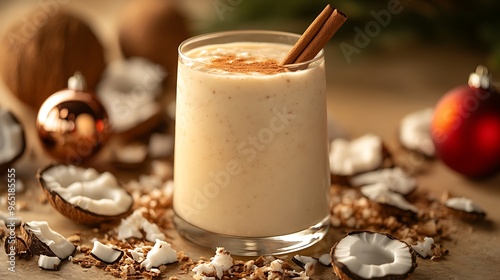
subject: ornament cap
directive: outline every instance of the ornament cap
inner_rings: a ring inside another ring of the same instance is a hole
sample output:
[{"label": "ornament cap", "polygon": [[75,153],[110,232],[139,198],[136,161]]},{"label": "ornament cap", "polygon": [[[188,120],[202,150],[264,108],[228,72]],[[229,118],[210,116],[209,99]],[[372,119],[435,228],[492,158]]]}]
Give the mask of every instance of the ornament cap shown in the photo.
[{"label": "ornament cap", "polygon": [[477,66],[477,67],[475,72],[470,74],[468,82],[469,87],[488,89],[490,86],[491,80],[491,76],[488,71],[488,70],[485,66],[481,65]]},{"label": "ornament cap", "polygon": [[75,91],[84,91],[86,88],[86,81],[84,76],[79,72],[75,72],[75,74],[71,77],[68,80],[68,88]]}]

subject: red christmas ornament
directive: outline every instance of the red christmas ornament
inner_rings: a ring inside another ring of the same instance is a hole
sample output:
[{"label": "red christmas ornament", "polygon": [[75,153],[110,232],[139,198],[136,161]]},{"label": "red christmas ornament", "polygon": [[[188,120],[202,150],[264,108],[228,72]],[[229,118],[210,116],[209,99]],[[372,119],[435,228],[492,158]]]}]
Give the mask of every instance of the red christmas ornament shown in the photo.
[{"label": "red christmas ornament", "polygon": [[437,157],[452,169],[469,177],[484,177],[500,171],[500,94],[491,84],[491,79],[486,68],[482,66],[478,66],[475,73],[471,74],[467,85],[457,87],[446,93],[437,104],[431,126],[431,136],[435,145]]}]

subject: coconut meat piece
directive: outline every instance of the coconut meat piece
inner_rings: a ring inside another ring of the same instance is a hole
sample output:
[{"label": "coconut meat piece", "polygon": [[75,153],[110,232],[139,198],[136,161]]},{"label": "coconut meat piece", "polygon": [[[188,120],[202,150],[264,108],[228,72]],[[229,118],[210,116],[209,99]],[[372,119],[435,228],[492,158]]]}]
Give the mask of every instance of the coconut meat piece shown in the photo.
[{"label": "coconut meat piece", "polygon": [[60,165],[47,169],[42,175],[47,187],[49,191],[57,192],[64,200],[83,209],[98,215],[112,216],[122,214],[130,208],[133,202],[133,198],[120,186],[115,176],[108,172],[100,174],[93,168],[85,169],[80,167]]},{"label": "coconut meat piece", "polygon": [[124,145],[114,151],[114,156],[117,162],[126,164],[128,163],[132,164],[141,163],[145,161],[148,155],[148,147],[145,145],[137,143],[130,144]]},{"label": "coconut meat piece", "polygon": [[[66,259],[75,251],[75,247],[72,243],[67,240],[60,234],[56,232],[51,229],[46,221],[32,221],[25,223],[25,230],[28,231],[29,230],[31,234],[34,234],[38,240],[46,245],[55,255],[61,259]],[[32,242],[37,242],[33,240]]]},{"label": "coconut meat piece", "polygon": [[373,184],[378,183],[384,183],[390,190],[401,194],[406,195],[412,192],[417,187],[417,183],[416,179],[408,174],[403,170],[399,166],[394,168],[386,168],[361,174],[355,176],[350,179],[350,183],[354,186],[361,186]]},{"label": "coconut meat piece", "polygon": [[292,261],[296,264],[298,265],[305,270],[307,276],[308,275],[312,275],[314,272],[315,266],[318,261],[314,258],[309,256],[296,255],[292,257]]},{"label": "coconut meat piece", "polygon": [[43,269],[48,270],[58,270],[58,267],[61,262],[61,259],[58,257],[53,257],[44,255],[40,255],[38,261],[38,266]]},{"label": "coconut meat piece", "polygon": [[433,255],[433,251],[434,239],[430,237],[425,237],[423,241],[424,242],[417,242],[417,244],[412,246],[412,247],[421,257],[425,258]]},{"label": "coconut meat piece", "polygon": [[24,136],[23,129],[21,125],[13,116],[9,111],[4,108],[0,107],[0,165],[9,162],[18,156],[23,151],[24,141]]},{"label": "coconut meat piece", "polygon": [[148,148],[149,146],[149,154],[150,154],[152,158],[162,158],[167,157],[172,155],[174,150],[174,139],[173,135],[164,134],[160,133],[154,133],[150,136]]},{"label": "coconut meat piece", "polygon": [[346,267],[350,273],[358,276],[364,279],[381,278],[388,275],[403,275],[412,272],[416,263],[410,247],[405,243],[385,234],[368,232],[350,233],[340,240],[333,248],[332,257],[334,265],[338,267],[339,263]]},{"label": "coconut meat piece", "polygon": [[331,143],[329,157],[331,173],[335,175],[348,176],[375,169],[381,166],[383,161],[383,150],[382,141],[380,137],[373,134],[367,134],[351,141],[341,138],[334,139]]},{"label": "coconut meat piece", "polygon": [[224,272],[230,269],[233,265],[233,259],[230,254],[230,253],[226,251],[223,247],[217,247],[215,256],[211,258],[210,263],[202,263],[195,266],[192,271],[196,273],[196,276],[203,276],[215,273],[218,279],[222,279]]},{"label": "coconut meat piece", "polygon": [[408,210],[417,213],[418,209],[413,205],[406,200],[401,194],[391,191],[387,185],[383,183],[376,183],[374,184],[368,185],[361,187],[360,191],[364,196],[373,201],[378,203],[390,205],[398,208],[402,210]]},{"label": "coconut meat piece", "polygon": [[149,272],[153,267],[158,267],[161,265],[174,263],[178,261],[177,256],[177,252],[172,248],[170,244],[164,241],[157,239],[154,246],[148,253],[145,260],[141,263],[141,267],[144,267]]},{"label": "coconut meat piece", "polygon": [[449,198],[445,203],[446,206],[453,209],[463,211],[470,213],[485,213],[483,209],[476,204],[470,199],[463,197],[456,197],[452,198]]},{"label": "coconut meat piece", "polygon": [[124,254],[124,252],[118,249],[105,245],[100,242],[96,240],[95,239],[94,244],[94,245],[91,251],[91,255],[98,260],[99,260],[108,264],[112,264],[116,262],[121,259],[121,258]]},{"label": "coconut meat piece", "polygon": [[430,128],[434,112],[434,108],[428,108],[411,113],[402,118],[400,123],[399,138],[401,143],[405,148],[423,153],[423,154],[431,157],[435,155],[435,147],[430,134]]},{"label": "coconut meat piece", "polygon": [[118,233],[117,238],[121,240],[133,237],[138,238],[142,238],[143,236],[141,230],[146,234],[145,239],[151,242],[155,242],[157,240],[167,240],[165,235],[156,224],[149,222],[143,215],[143,213],[147,212],[147,208],[139,208],[134,211],[130,216],[122,220],[120,224],[117,229]]},{"label": "coconut meat piece", "polygon": [[325,266],[331,266],[331,260],[330,255],[326,253],[327,254],[322,254],[318,259],[319,263]]},{"label": "coconut meat piece", "polygon": [[114,130],[118,133],[126,131],[136,126],[152,117],[160,112],[161,106],[156,100],[161,93],[163,85],[162,84],[166,74],[164,69],[160,65],[155,64],[144,58],[135,57],[125,60],[120,60],[110,63],[106,69],[102,79],[96,90],[98,96],[106,110]]}]

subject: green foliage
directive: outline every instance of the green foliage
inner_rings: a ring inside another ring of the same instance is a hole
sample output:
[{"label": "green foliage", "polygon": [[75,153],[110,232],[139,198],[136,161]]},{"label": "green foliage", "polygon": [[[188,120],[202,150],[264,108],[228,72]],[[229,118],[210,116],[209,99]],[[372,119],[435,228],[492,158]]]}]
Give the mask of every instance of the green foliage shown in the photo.
[{"label": "green foliage", "polygon": [[387,9],[388,4],[398,4],[403,7],[403,11],[392,16],[390,23],[383,30],[373,43],[373,47],[385,47],[389,41],[393,44],[402,43],[409,41],[419,41],[427,43],[442,43],[472,48],[490,53],[490,64],[496,68],[500,67],[500,1],[490,0],[463,1],[443,0],[390,0],[384,1],[362,0],[339,0],[335,1],[319,0],[288,0],[284,1],[270,0],[213,0],[216,2],[229,4],[232,11],[225,12],[223,17],[213,25],[211,29],[255,28],[274,29],[302,33],[306,25],[329,3],[347,14],[349,19],[336,36],[346,39],[354,37],[353,28],[357,27],[363,29],[367,23],[374,20],[372,13]]}]

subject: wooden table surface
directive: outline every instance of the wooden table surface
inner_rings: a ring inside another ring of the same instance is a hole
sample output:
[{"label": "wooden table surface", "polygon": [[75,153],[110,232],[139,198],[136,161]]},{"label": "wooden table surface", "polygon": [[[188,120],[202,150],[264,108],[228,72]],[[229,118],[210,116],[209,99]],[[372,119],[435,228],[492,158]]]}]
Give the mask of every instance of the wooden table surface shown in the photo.
[{"label": "wooden table surface", "polygon": [[[382,51],[365,50],[354,56],[352,62],[348,63],[335,44],[327,48],[328,107],[332,117],[348,136],[354,137],[369,133],[379,134],[391,150],[401,150],[396,137],[399,120],[408,113],[434,105],[443,93],[454,87],[466,83],[468,75],[478,64],[485,63],[486,55],[450,46],[426,46],[418,45]],[[498,207],[500,200],[500,175],[481,181],[471,181],[455,173],[436,160],[428,163],[427,171],[417,177],[420,188],[438,196],[447,191],[470,198],[486,210],[487,222],[478,225],[460,224],[459,231],[445,245],[450,252],[445,258],[435,261],[419,259],[417,269],[411,279],[500,279],[500,211]],[[32,198],[41,192],[34,179],[35,170],[51,161],[40,148],[35,131],[35,112],[29,110],[12,97],[7,88],[0,83],[0,103],[10,108],[21,118],[27,133],[28,149],[22,159],[15,164],[16,174],[26,185],[26,191],[18,196],[18,200],[29,199],[28,209],[17,214],[25,221],[36,220],[47,220],[53,229],[66,236],[79,232],[91,232],[91,229],[74,223],[57,212],[48,204],[42,204]],[[28,261],[17,260],[15,273],[9,272],[5,255],[1,249],[0,260],[0,279],[114,279],[97,268],[85,269],[67,262],[58,272],[40,271],[34,259]],[[66,4],[75,8],[93,20],[96,29],[110,49],[116,49],[113,12],[117,1],[108,1],[99,9],[93,9],[98,1],[75,1]],[[176,249],[185,251],[190,257],[196,260],[200,257],[211,257],[213,252],[196,247],[182,240],[173,229],[166,233],[172,237],[170,241]],[[326,238],[318,244],[299,253],[303,255],[325,253],[344,235],[342,229],[332,228]],[[0,35],[17,14],[25,11],[27,5],[10,6],[5,4],[0,13]],[[330,268],[320,268],[312,279],[337,279]],[[117,177],[129,179],[139,175],[116,172]],[[169,275],[178,275],[178,267],[174,265],[169,268]],[[100,166],[107,161],[101,156],[95,162]],[[117,58],[116,53],[111,51],[110,59]],[[2,181],[0,190],[5,194],[5,187]],[[191,279],[189,274],[180,279]]]}]

